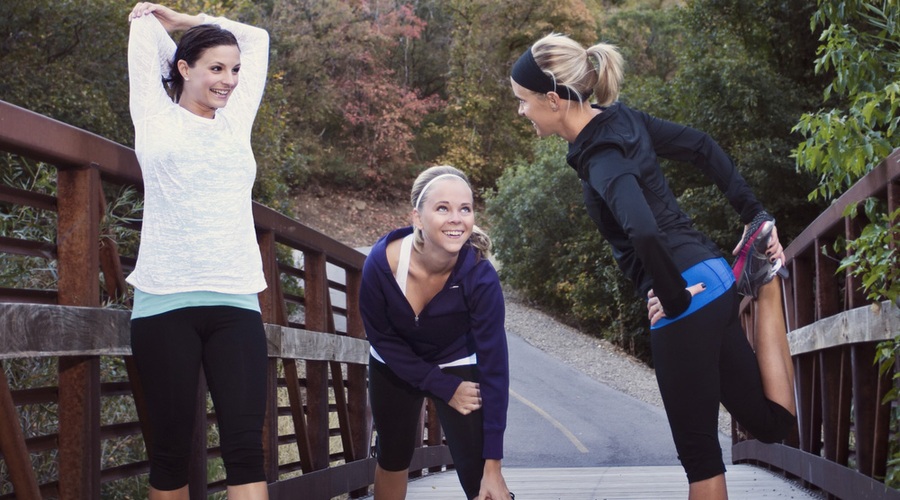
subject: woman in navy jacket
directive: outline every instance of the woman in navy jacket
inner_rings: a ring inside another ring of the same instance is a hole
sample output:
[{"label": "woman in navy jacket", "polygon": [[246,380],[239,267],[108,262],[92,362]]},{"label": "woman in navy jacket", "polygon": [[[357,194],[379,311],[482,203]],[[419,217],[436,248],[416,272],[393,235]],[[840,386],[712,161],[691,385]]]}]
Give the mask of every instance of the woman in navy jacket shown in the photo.
[{"label": "woman in navy jacket", "polygon": [[[540,137],[558,135],[570,143],[566,161],[579,173],[587,212],[611,246],[618,265],[645,298],[651,325],[651,348],[658,382],[678,454],[689,480],[689,499],[727,499],[723,462],[718,440],[718,413],[720,402],[758,439],[767,442],[782,440],[795,424],[792,363],[785,330],[777,272],[783,253],[771,216],[766,213],[724,151],[706,133],[647,115],[617,101],[623,73],[621,56],[613,46],[601,43],[586,49],[568,37],[553,34],[540,39],[519,58],[511,71],[512,88],[519,102],[519,114],[531,120]],[[690,217],[681,210],[663,175],[657,157],[689,162],[702,171],[722,191],[745,225],[745,235],[737,250],[739,264],[733,271],[707,236],[694,229]],[[751,347],[742,329],[738,313],[738,283],[745,283],[750,295],[758,295],[759,313],[755,346]],[[598,105],[587,102],[593,94]]]},{"label": "woman in navy jacket", "polygon": [[371,345],[370,371],[370,397],[375,428],[377,433],[375,500],[405,499],[408,470],[415,445],[416,430],[424,396],[434,401],[466,498],[505,500],[511,498],[501,473],[509,384],[508,355],[504,324],[504,301],[497,273],[488,259],[490,240],[474,223],[473,194],[466,175],[451,166],[441,166],[428,168],[416,179],[411,194],[413,226],[391,231],[374,245],[364,265],[360,301],[367,337]]}]

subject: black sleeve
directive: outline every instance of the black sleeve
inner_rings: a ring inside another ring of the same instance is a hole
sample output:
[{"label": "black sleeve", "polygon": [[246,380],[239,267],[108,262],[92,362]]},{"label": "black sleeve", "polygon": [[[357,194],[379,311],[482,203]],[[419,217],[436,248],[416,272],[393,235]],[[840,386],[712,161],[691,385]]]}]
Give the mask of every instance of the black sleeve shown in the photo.
[{"label": "black sleeve", "polygon": [[730,157],[723,150],[708,134],[692,128],[653,117],[642,112],[645,123],[656,153],[659,157],[690,163],[700,170],[716,185],[739,215],[742,223],[749,223],[757,213],[763,210],[761,203],[756,199],[750,188],[738,171]]},{"label": "black sleeve", "polygon": [[[665,235],[660,231],[655,218],[644,196],[633,167],[617,148],[607,148],[594,154],[590,161],[589,174],[589,183],[601,196],[612,211],[618,223],[627,234],[638,258],[645,271],[650,277],[655,295],[659,298],[667,316],[672,317],[679,315],[689,307],[692,296],[686,289],[687,285],[665,245]],[[600,166],[616,165],[615,169]]]}]

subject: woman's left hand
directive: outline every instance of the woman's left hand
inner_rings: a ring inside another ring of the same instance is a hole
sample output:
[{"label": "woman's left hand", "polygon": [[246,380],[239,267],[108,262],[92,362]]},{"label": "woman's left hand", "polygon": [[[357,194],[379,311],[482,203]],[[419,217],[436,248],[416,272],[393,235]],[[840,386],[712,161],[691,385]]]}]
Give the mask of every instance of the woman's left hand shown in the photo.
[{"label": "woman's left hand", "polygon": [[158,19],[168,33],[189,28],[199,23],[196,16],[192,16],[178,12],[170,8],[157,4],[149,2],[138,2],[133,8],[128,18],[129,22],[135,19],[148,15],[153,15]]},{"label": "woman's left hand", "polygon": [[[663,307],[658,297],[656,297],[654,292],[651,288],[648,293],[648,300],[647,304],[648,312],[648,316],[651,326],[655,325],[659,320],[666,317]],[[691,293],[692,297],[705,290],[705,283],[699,283],[686,288]]]},{"label": "woman's left hand", "polygon": [[[774,263],[777,260],[784,262],[783,248],[779,240],[777,232],[777,226],[774,226],[767,243],[766,255],[770,262]],[[738,252],[740,251],[741,243],[744,239],[743,235],[741,239],[733,250],[731,254],[737,256]],[[748,228],[745,224],[744,234],[746,235]]]},{"label": "woman's left hand", "polygon": [[463,381],[458,386],[448,405],[456,410],[463,415],[467,415],[481,408],[482,403],[479,384],[471,381]]}]

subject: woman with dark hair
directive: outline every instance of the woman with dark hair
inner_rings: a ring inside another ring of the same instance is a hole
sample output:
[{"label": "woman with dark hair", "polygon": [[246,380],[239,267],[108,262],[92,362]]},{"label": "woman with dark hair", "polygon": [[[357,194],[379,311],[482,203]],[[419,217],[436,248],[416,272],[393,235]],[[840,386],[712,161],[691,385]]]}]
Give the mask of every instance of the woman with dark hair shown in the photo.
[{"label": "woman with dark hair", "polygon": [[[128,54],[131,114],[135,129],[135,151],[143,174],[145,201],[137,266],[126,280],[135,287],[130,338],[148,408],[152,441],[149,482],[151,499],[187,499],[189,463],[200,369],[204,372],[215,407],[229,499],[266,499],[267,489],[263,462],[262,433],[266,404],[267,345],[257,294],[266,287],[252,214],[251,192],[257,167],[251,148],[251,129],[265,87],[268,59],[268,34],[263,30],[221,18],[184,14],[156,4],[139,2],[132,10]],[[185,31],[177,46],[169,34],[176,31]]]},{"label": "woman with dark hair", "polygon": [[371,348],[369,371],[370,400],[377,438],[376,449],[375,500],[399,500],[405,498],[409,467],[415,446],[416,430],[425,396],[434,401],[465,496],[482,500],[511,500],[501,469],[509,389],[508,353],[504,323],[504,302],[498,275],[488,259],[491,244],[489,237],[474,224],[473,194],[466,175],[451,166],[436,166],[423,171],[415,181],[411,192],[412,226],[391,231],[374,245],[364,265],[360,298],[360,307]]},{"label": "woman with dark hair", "polygon": [[[623,77],[622,58],[614,46],[602,43],[586,48],[566,36],[553,34],[540,39],[519,58],[512,69],[511,84],[519,103],[519,114],[531,120],[539,137],[558,135],[569,143],[567,161],[580,177],[587,212],[610,245],[618,265],[646,299],[651,328],[651,346],[655,371],[678,454],[690,482],[690,499],[726,499],[725,471],[718,439],[718,413],[720,402],[758,439],[768,443],[783,439],[796,423],[791,354],[787,343],[778,272],[783,254],[771,216],[765,212],[725,152],[705,133],[633,110],[617,100]],[[693,227],[691,219],[679,207],[658,163],[658,157],[689,162],[705,173],[725,195],[745,226],[744,236],[733,253],[739,257],[732,270],[715,244]],[[738,319],[739,293],[759,298],[756,344],[751,348]],[[598,105],[587,102],[593,95]]]}]

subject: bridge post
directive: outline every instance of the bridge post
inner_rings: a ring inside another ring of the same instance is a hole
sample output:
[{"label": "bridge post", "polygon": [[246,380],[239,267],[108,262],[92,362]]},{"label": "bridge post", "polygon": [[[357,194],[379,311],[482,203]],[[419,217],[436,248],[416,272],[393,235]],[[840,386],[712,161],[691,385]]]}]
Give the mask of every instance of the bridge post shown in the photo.
[{"label": "bridge post", "polygon": [[[62,500],[99,499],[101,479],[100,412],[100,374],[99,357],[95,356],[59,357],[58,375],[59,395],[59,493]],[[99,307],[99,233],[100,209],[99,194],[101,190],[100,176],[95,164],[83,168],[58,170],[58,223],[57,242],[58,264],[58,304],[63,305]]]},{"label": "bridge post", "polygon": [[864,342],[850,345],[853,369],[853,381],[857,466],[859,472],[867,476],[883,478],[886,472],[890,426],[890,405],[881,403],[891,387],[891,373],[880,375],[878,366],[871,363],[875,356],[877,342]]},{"label": "bridge post", "polygon": [[[309,440],[313,470],[326,469],[329,465],[329,447],[330,441],[329,430],[328,365],[327,361],[306,360],[307,423],[309,430]],[[306,329],[319,332],[328,331],[328,315],[332,313],[328,308],[328,296],[329,292],[327,279],[326,258],[324,254],[319,252],[306,252],[304,258],[305,280],[305,321]]]},{"label": "bridge post", "polygon": [[[259,298],[263,323],[287,326],[288,322],[282,294],[276,251],[275,233],[271,231],[258,232],[257,237],[262,259],[264,273],[268,287],[260,293]],[[266,412],[263,431],[263,445],[265,466],[267,482],[272,483],[278,481],[279,450],[278,445],[277,382],[277,358],[269,358],[267,365],[267,397]]]},{"label": "bridge post", "polygon": [[[368,417],[367,378],[367,366],[358,364],[348,364],[348,401],[351,425],[353,432],[354,449],[356,453],[355,460],[366,458],[369,452],[371,440],[371,425]],[[347,323],[347,335],[353,338],[366,339],[365,332],[360,310],[359,295],[361,284],[361,272],[357,270],[346,270]]]}]

